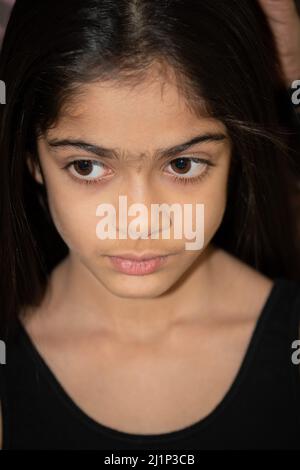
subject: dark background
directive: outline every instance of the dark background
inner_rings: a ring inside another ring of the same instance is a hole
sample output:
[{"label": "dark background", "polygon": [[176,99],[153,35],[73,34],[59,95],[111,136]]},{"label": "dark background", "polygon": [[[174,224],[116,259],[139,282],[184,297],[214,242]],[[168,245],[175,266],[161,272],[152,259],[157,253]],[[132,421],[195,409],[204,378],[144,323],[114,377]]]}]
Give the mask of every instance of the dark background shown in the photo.
[{"label": "dark background", "polygon": [[[2,38],[4,33],[5,27],[7,23],[12,5],[13,5],[15,0],[0,0],[0,45],[1,47]],[[299,14],[300,16],[300,0],[295,0],[296,3],[298,8]],[[248,0],[251,1],[253,0]]]}]

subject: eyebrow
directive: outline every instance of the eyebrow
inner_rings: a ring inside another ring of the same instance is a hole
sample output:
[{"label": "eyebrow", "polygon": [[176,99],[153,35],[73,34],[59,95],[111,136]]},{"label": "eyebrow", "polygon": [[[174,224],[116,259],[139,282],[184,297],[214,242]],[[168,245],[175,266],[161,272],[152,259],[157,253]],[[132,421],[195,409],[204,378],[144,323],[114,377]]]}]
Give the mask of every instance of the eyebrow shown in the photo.
[{"label": "eyebrow", "polygon": [[[56,139],[51,139],[47,141],[48,145],[53,148],[66,147],[72,147],[80,149],[107,159],[118,158],[118,153],[116,149],[112,149],[90,143],[83,141],[74,139],[64,139],[60,140]],[[159,149],[156,153],[159,159],[168,158],[176,155],[188,149],[192,146],[196,144],[207,142],[214,141],[218,142],[227,139],[226,135],[222,133],[204,133],[196,136],[186,142],[167,148]]]}]

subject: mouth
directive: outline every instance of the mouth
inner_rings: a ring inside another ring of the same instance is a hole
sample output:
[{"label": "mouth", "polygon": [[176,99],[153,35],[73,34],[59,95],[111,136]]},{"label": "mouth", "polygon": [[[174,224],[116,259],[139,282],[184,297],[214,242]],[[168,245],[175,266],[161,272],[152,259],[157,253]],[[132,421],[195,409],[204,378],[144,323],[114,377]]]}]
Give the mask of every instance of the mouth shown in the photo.
[{"label": "mouth", "polygon": [[152,259],[164,257],[169,256],[172,254],[170,253],[164,253],[146,252],[141,254],[141,253],[126,252],[124,253],[117,253],[113,255],[109,256],[130,260],[143,262],[141,261],[147,261]]},{"label": "mouth", "polygon": [[150,253],[141,255],[128,253],[116,256],[108,256],[109,259],[113,266],[120,272],[130,275],[135,275],[135,276],[151,274],[167,263],[167,262],[172,255],[170,254],[156,254]]}]

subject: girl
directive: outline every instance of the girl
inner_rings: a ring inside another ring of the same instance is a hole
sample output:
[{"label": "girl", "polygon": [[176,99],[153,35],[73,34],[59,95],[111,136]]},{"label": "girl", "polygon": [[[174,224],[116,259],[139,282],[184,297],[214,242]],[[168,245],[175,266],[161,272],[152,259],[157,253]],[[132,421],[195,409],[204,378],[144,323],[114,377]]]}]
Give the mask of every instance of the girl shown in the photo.
[{"label": "girl", "polygon": [[[6,345],[6,362],[1,368],[2,449],[299,449],[300,399],[299,356],[298,352],[300,297],[299,238],[291,193],[299,177],[299,138],[268,25],[258,2],[243,0],[59,0],[17,0],[11,15],[0,58],[0,76],[7,86],[7,101],[0,114],[1,195],[0,260],[2,271],[0,290],[1,336]],[[136,203],[151,211],[153,204],[185,206],[204,207],[203,244],[195,250],[186,249],[187,235],[162,237],[167,226],[174,229],[175,217],[171,211],[155,228],[139,220],[140,236],[132,236],[117,216],[114,228],[119,237],[97,237],[98,207],[105,204],[119,214],[118,198],[125,195],[132,210],[127,217],[131,221]]]}]

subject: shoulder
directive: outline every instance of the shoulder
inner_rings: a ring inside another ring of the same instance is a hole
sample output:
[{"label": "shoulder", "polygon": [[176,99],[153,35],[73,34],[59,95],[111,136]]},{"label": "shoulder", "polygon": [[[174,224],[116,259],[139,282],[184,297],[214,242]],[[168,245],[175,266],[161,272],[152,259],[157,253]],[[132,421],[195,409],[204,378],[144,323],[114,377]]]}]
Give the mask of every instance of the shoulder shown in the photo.
[{"label": "shoulder", "polygon": [[223,303],[230,306],[226,314],[226,320],[230,318],[234,322],[238,322],[241,320],[246,324],[252,324],[253,329],[262,313],[268,320],[265,323],[274,336],[274,344],[283,344],[289,348],[289,352],[293,353],[300,373],[300,281],[291,280],[283,277],[279,277],[272,279],[266,276],[230,254],[222,250],[217,250],[216,255],[221,266],[222,266],[224,290],[224,295],[234,300]]},{"label": "shoulder", "polygon": [[3,404],[3,386],[2,369],[3,365],[0,365],[0,450],[2,449],[3,445],[3,410],[2,412]]},{"label": "shoulder", "polygon": [[0,401],[0,451],[2,448],[2,437],[3,433],[2,428],[2,408],[1,399]]},{"label": "shoulder", "polygon": [[1,399],[0,401],[0,451],[2,448],[2,433],[3,435],[2,430],[2,408]]},{"label": "shoulder", "polygon": [[216,278],[218,278],[218,291],[221,295],[219,296],[220,302],[219,311],[228,318],[250,321],[255,321],[272,292],[275,284],[275,280],[270,278],[247,264],[228,252],[220,248],[217,248],[213,253],[214,260],[213,264],[217,273]]},{"label": "shoulder", "polygon": [[213,252],[212,256],[214,260],[212,264],[216,273],[218,287],[217,288],[219,301],[217,306],[218,318],[231,324],[238,323],[255,324],[260,316],[265,313],[271,312],[270,320],[277,318],[287,328],[293,328],[293,335],[295,335],[295,325],[298,333],[300,320],[300,282],[280,277],[271,278],[260,272],[239,259],[233,255],[217,247]]},{"label": "shoulder", "polygon": [[16,408],[20,402],[20,397],[27,393],[27,379],[35,375],[36,371],[35,367],[32,367],[33,362],[29,360],[31,356],[26,347],[22,337],[21,323],[17,321],[9,336],[5,339],[6,359],[4,363],[0,364],[0,450],[7,448],[6,434],[11,425]]}]

